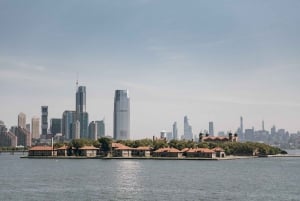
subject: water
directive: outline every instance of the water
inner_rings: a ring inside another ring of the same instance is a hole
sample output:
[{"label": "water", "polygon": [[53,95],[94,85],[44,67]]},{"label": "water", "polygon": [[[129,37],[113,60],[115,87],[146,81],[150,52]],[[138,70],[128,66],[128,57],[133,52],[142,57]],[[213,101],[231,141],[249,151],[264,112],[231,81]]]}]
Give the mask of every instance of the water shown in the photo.
[{"label": "water", "polygon": [[144,160],[74,160],[20,159],[18,155],[12,155],[1,153],[0,158],[0,201],[13,200],[35,201],[66,200],[164,200],[180,201],[187,200],[206,200],[210,201],[223,200],[251,201],[253,200],[300,201],[300,158],[265,158],[222,161],[178,161]]}]

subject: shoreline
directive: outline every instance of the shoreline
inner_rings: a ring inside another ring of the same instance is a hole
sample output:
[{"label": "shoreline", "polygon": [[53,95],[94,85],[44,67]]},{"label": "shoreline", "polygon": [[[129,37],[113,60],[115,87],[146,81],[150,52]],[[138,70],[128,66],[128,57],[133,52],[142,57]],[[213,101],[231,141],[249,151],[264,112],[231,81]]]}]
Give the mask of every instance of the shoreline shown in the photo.
[{"label": "shoreline", "polygon": [[98,156],[94,157],[76,156],[22,156],[19,158],[24,159],[78,159],[91,159],[112,160],[203,160],[209,161],[230,160],[244,159],[263,158],[282,158],[289,157],[287,158],[296,157],[300,157],[300,153],[295,155],[289,154],[285,155],[279,154],[280,155],[276,155],[256,156],[228,156],[224,158],[210,158],[190,157],[188,158],[184,157],[180,158],[172,157],[108,157]]}]

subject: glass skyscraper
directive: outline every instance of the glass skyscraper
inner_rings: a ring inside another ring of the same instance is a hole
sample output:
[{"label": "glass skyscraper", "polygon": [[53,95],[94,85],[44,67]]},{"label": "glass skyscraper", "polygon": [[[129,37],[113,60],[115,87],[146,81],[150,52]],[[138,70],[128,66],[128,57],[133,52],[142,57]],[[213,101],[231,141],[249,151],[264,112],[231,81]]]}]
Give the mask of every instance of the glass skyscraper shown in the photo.
[{"label": "glass skyscraper", "polygon": [[79,113],[86,112],[86,87],[84,86],[79,86],[76,93],[76,112]]},{"label": "glass skyscraper", "polygon": [[128,90],[117,90],[115,91],[114,104],[114,130],[113,128],[114,135],[114,139],[121,140],[125,140],[130,139],[130,100]]},{"label": "glass skyscraper", "polygon": [[62,119],[62,133],[66,140],[67,139],[73,139],[72,130],[72,123],[76,121],[75,115],[75,111],[64,111]]}]

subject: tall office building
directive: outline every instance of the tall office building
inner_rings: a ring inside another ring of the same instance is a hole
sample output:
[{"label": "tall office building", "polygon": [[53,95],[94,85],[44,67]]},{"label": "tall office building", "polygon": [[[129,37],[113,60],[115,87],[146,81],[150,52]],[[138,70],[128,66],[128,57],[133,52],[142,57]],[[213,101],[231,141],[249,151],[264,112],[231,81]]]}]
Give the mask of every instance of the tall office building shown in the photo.
[{"label": "tall office building", "polygon": [[34,117],[33,116],[31,125],[32,129],[31,131],[32,135],[32,138],[35,139],[39,139],[40,137],[40,130],[39,132],[40,124],[40,119],[38,117]]},{"label": "tall office building", "polygon": [[241,115],[240,120],[240,131],[242,135],[244,133],[243,126],[243,117]]},{"label": "tall office building", "polygon": [[29,132],[31,130],[31,126],[28,122],[28,124],[26,124],[26,128]]},{"label": "tall office building", "polygon": [[79,120],[76,120],[76,121],[72,123],[72,135],[73,135],[72,139],[80,139],[80,124]]},{"label": "tall office building", "polygon": [[70,140],[68,139],[73,139],[72,130],[72,123],[76,121],[76,112],[74,111],[65,111],[63,112],[62,121],[62,135],[63,135],[65,139]]},{"label": "tall office building", "polygon": [[80,138],[89,138],[88,125],[89,127],[88,114],[86,111],[86,87],[84,86],[79,86],[78,88],[77,86],[76,99],[76,121],[77,119],[80,123]]},{"label": "tall office building", "polygon": [[209,122],[209,134],[210,136],[214,136],[214,127],[213,122]]},{"label": "tall office building", "polygon": [[41,119],[41,125],[42,135],[47,135],[48,125],[48,106],[41,106],[41,114],[42,112]]},{"label": "tall office building", "polygon": [[54,118],[50,119],[50,130],[52,134],[56,135],[57,133],[61,133],[62,131],[62,119],[58,118]]},{"label": "tall office building", "polygon": [[76,97],[76,112],[79,113],[86,112],[86,87],[84,86],[80,86],[77,88]]},{"label": "tall office building", "polygon": [[130,100],[128,90],[117,90],[115,91],[114,104],[114,130],[113,128],[114,135],[114,139],[121,140],[125,140],[130,139]]},{"label": "tall office building", "polygon": [[26,115],[25,114],[21,112],[20,114],[19,112],[18,119],[18,127],[22,128],[26,128]]},{"label": "tall office building", "polygon": [[91,121],[93,122],[90,122],[89,127],[89,139],[96,140],[98,139],[98,132],[97,123],[95,121]]},{"label": "tall office building", "polygon": [[86,112],[79,112],[81,113],[76,113],[78,117],[78,119],[77,119],[80,123],[80,138],[86,138],[90,137],[87,135],[89,134],[88,131],[89,122],[88,113]]},{"label": "tall office building", "polygon": [[192,126],[189,124],[189,121],[187,116],[184,116],[184,139],[189,140],[193,140]]},{"label": "tall office building", "polygon": [[177,123],[176,120],[173,124],[173,139],[177,140],[178,138],[178,132]]},{"label": "tall office building", "polygon": [[96,121],[98,132],[97,131],[98,135],[98,138],[104,137],[105,135],[105,124],[104,120],[100,120],[102,121]]}]

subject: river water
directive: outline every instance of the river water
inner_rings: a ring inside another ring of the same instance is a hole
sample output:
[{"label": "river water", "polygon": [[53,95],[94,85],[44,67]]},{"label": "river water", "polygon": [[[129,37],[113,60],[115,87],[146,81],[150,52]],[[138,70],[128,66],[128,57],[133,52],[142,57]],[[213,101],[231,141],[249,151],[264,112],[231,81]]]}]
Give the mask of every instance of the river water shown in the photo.
[{"label": "river water", "polygon": [[3,152],[0,156],[0,200],[32,201],[73,200],[145,200],[158,201],[167,200],[175,201],[192,200],[203,200],[207,201],[224,200],[249,201],[257,200],[288,201],[300,201],[300,158],[265,158],[213,161],[142,160],[102,160],[98,159],[90,160],[80,159],[76,160],[68,159],[20,159],[20,155],[11,155]]}]

